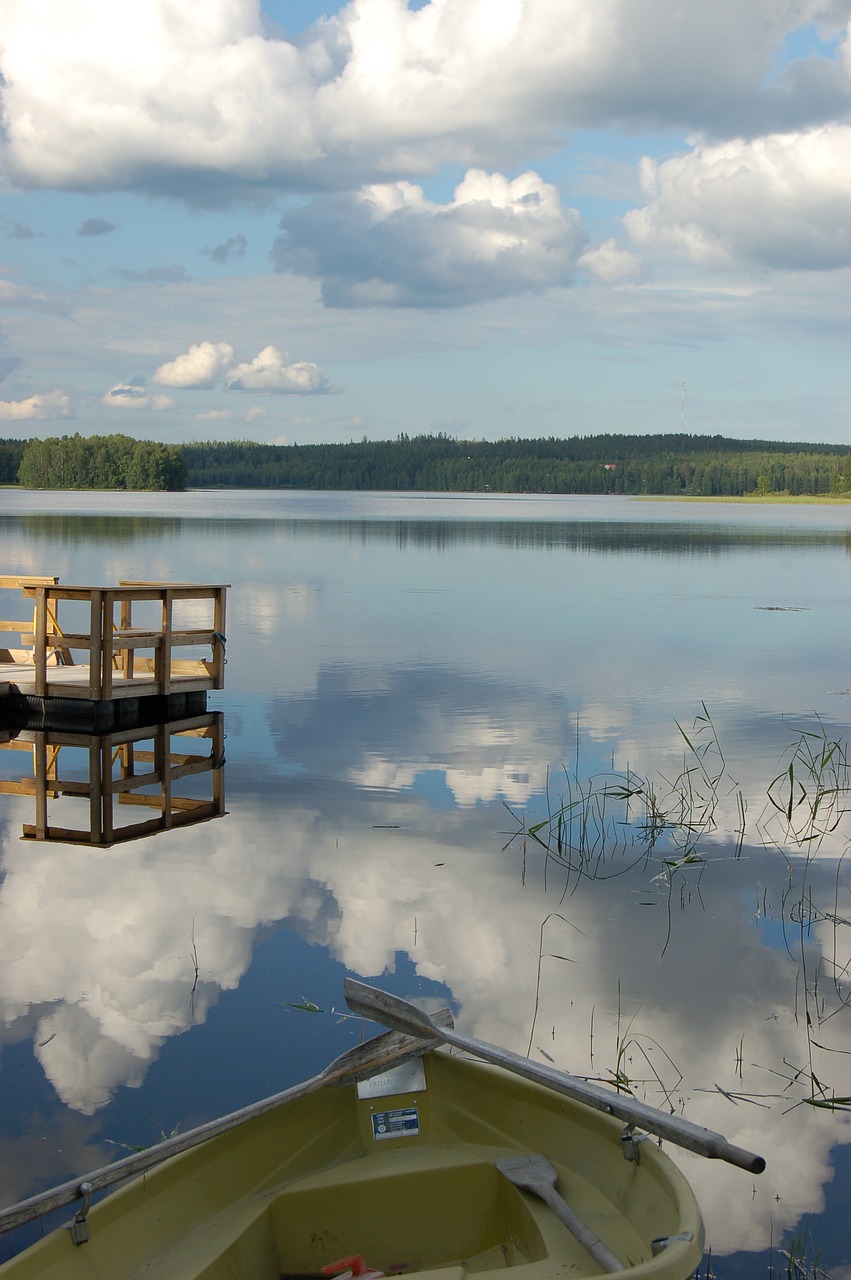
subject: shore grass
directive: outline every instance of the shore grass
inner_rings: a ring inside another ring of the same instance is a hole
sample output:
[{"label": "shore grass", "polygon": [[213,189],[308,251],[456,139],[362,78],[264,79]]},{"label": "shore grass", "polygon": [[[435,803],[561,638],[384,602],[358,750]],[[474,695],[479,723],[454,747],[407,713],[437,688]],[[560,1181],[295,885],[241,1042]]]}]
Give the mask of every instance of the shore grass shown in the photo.
[{"label": "shore grass", "polygon": [[783,505],[833,505],[842,506],[851,505],[851,494],[833,495],[794,495],[777,493],[761,495],[751,494],[735,496],[683,494],[661,495],[644,494],[638,495],[623,495],[631,497],[636,501],[647,501],[687,503],[720,503],[772,505],[778,504]]}]

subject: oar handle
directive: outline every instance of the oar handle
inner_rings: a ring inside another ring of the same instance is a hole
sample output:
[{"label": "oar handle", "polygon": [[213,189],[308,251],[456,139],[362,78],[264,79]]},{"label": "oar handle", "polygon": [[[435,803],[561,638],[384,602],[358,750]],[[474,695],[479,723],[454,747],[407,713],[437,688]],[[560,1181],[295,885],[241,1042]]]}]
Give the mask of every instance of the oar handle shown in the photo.
[{"label": "oar handle", "polygon": [[[755,1175],[763,1172],[766,1166],[765,1158],[746,1149],[737,1146],[720,1137],[716,1150],[701,1152],[712,1158],[721,1159]],[[712,1131],[707,1130],[707,1135]]]},{"label": "oar handle", "polygon": [[636,1124],[648,1131],[705,1157],[722,1159],[755,1174],[762,1173],[766,1163],[763,1157],[728,1142],[722,1135],[679,1116],[669,1115],[648,1104],[615,1093],[607,1089],[543,1064],[539,1064],[512,1052],[451,1030],[440,1028],[439,1033],[446,1042],[531,1080],[543,1084],[562,1094],[573,1098],[630,1124]]},{"label": "oar handle", "polygon": [[612,1273],[624,1270],[624,1265],[620,1260],[576,1213],[554,1188],[543,1186],[537,1191],[541,1197],[588,1252],[606,1272]]}]

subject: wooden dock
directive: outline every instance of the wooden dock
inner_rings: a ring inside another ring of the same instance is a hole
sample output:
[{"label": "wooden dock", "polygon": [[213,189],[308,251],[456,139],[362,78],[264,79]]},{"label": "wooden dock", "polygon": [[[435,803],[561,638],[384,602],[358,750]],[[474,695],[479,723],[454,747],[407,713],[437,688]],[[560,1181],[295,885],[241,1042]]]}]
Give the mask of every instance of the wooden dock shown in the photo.
[{"label": "wooden dock", "polygon": [[[34,798],[34,822],[23,824],[21,839],[91,845],[100,848],[213,819],[224,814],[224,733],[222,712],[209,712],[202,715],[98,735],[49,729],[0,730],[0,759],[13,766],[24,763],[29,767],[23,776],[0,777],[0,792]],[[141,808],[148,811],[142,818],[128,818],[129,813],[139,814]],[[61,821],[51,820],[58,808]]]},{"label": "wooden dock", "polygon": [[172,582],[124,581],[113,587],[60,585],[57,578],[0,576],[0,593],[18,592],[32,615],[26,619],[0,620],[0,633],[18,637],[16,646],[0,649],[0,722],[16,722],[39,715],[44,723],[72,722],[99,729],[205,708],[207,691],[224,686],[226,584],[206,585]]}]

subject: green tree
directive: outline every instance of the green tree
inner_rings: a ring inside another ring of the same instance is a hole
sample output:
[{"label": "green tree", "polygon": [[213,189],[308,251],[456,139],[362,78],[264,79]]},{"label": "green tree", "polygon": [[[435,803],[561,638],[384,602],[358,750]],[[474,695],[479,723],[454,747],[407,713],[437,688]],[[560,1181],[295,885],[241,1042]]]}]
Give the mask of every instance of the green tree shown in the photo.
[{"label": "green tree", "polygon": [[43,441],[30,441],[23,453],[18,472],[19,482],[26,487],[39,488],[115,489],[136,489],[159,490],[185,488],[186,461],[179,447],[144,441],[121,435],[83,437],[78,433],[71,437],[49,438]]}]

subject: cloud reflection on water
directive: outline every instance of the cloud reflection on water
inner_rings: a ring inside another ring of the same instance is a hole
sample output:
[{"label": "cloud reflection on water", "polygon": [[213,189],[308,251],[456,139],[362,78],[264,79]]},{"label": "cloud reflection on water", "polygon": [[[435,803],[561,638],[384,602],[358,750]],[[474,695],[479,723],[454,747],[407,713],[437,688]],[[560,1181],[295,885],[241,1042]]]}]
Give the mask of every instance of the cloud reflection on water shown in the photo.
[{"label": "cloud reflection on water", "polygon": [[[675,885],[669,938],[666,893],[641,866],[607,879],[569,881],[561,869],[535,849],[527,846],[524,875],[517,842],[500,854],[501,836],[475,820],[475,810],[437,809],[414,790],[383,792],[359,784],[370,758],[368,739],[358,750],[340,723],[339,758],[348,762],[349,783],[319,784],[310,769],[310,732],[303,739],[306,772],[289,780],[254,773],[252,787],[265,795],[259,808],[243,785],[231,801],[231,815],[210,826],[137,842],[116,851],[41,847],[6,839],[0,903],[0,1006],[7,1029],[39,1007],[32,1038],[41,1066],[66,1104],[88,1115],[105,1105],[119,1086],[138,1086],[168,1039],[207,1019],[221,991],[236,988],[251,962],[253,943],[262,924],[288,919],[350,971],[368,976],[393,971],[398,954],[409,954],[419,976],[448,983],[460,1007],[459,1024],[468,1032],[524,1051],[534,1015],[533,1054],[543,1051],[568,1069],[607,1077],[617,1065],[618,1036],[629,1045],[622,1065],[649,1101],[663,1102],[654,1073],[664,1082],[675,1108],[767,1156],[770,1170],[759,1182],[707,1162],[685,1161],[705,1211],[715,1251],[763,1246],[769,1216],[778,1229],[819,1208],[833,1141],[851,1139],[847,1118],[800,1107],[783,1117],[788,1102],[763,1099],[734,1105],[715,1088],[746,1094],[782,1093],[795,1068],[806,1066],[807,1040],[794,1011],[801,959],[767,942],[754,921],[754,883],[763,884],[765,898],[777,912],[788,876],[784,860],[758,848],[735,862],[723,848],[699,880]],[[435,766],[462,753],[440,717],[409,721],[408,749]],[[513,786],[520,748],[508,733],[481,734],[490,763],[479,774],[481,787],[493,791],[488,773],[503,754],[503,792]],[[810,881],[817,897],[829,904],[835,871],[815,867]],[[851,1034],[839,1023],[828,1032],[834,1052],[851,1052]],[[465,737],[468,766],[481,757],[481,743]],[[279,731],[285,709],[278,704],[273,721]],[[815,936],[805,946],[815,962]]]},{"label": "cloud reflection on water", "polygon": [[[232,580],[226,691],[228,818],[107,852],[19,843],[24,801],[5,798],[0,916],[0,1042],[31,1040],[41,1068],[74,1116],[108,1117],[126,1086],[149,1087],[152,1070],[202,1022],[214,1040],[224,995],[245,984],[267,926],[283,923],[333,963],[369,978],[401,971],[446,984],[458,1004],[461,1029],[521,1051],[544,1052],[568,1069],[608,1077],[620,1063],[650,1102],[662,1102],[657,1073],[677,1109],[767,1156],[770,1167],[760,1180],[709,1162],[681,1157],[705,1210],[713,1252],[759,1247],[821,1208],[834,1143],[851,1141],[848,1116],[800,1106],[809,1070],[843,1094],[849,1034],[843,921],[851,916],[842,866],[847,835],[838,827],[806,864],[807,847],[764,849],[758,825],[767,785],[817,708],[828,735],[844,736],[848,603],[837,584],[848,561],[844,530],[754,538],[600,529],[569,538],[553,528],[494,542],[494,530],[395,529],[391,523],[178,520],[84,529],[39,518],[7,528],[18,566],[53,567],[78,580],[179,571],[184,578]],[[701,863],[665,868],[678,849],[671,833],[646,867],[639,849],[608,853],[591,880],[521,837],[502,801],[535,822],[566,792],[565,768],[585,779],[628,769],[667,787],[681,775],[688,758],[675,718],[689,731],[705,697],[729,770]],[[265,1052],[264,1011],[251,1009],[237,1045],[221,1043],[221,1062]],[[311,996],[298,973],[280,972],[281,1000]],[[737,789],[748,799],[744,849],[736,860]],[[251,495],[251,511],[280,508],[282,495]],[[806,886],[816,910],[794,906]],[[340,1048],[356,1032],[343,1024]]]}]

